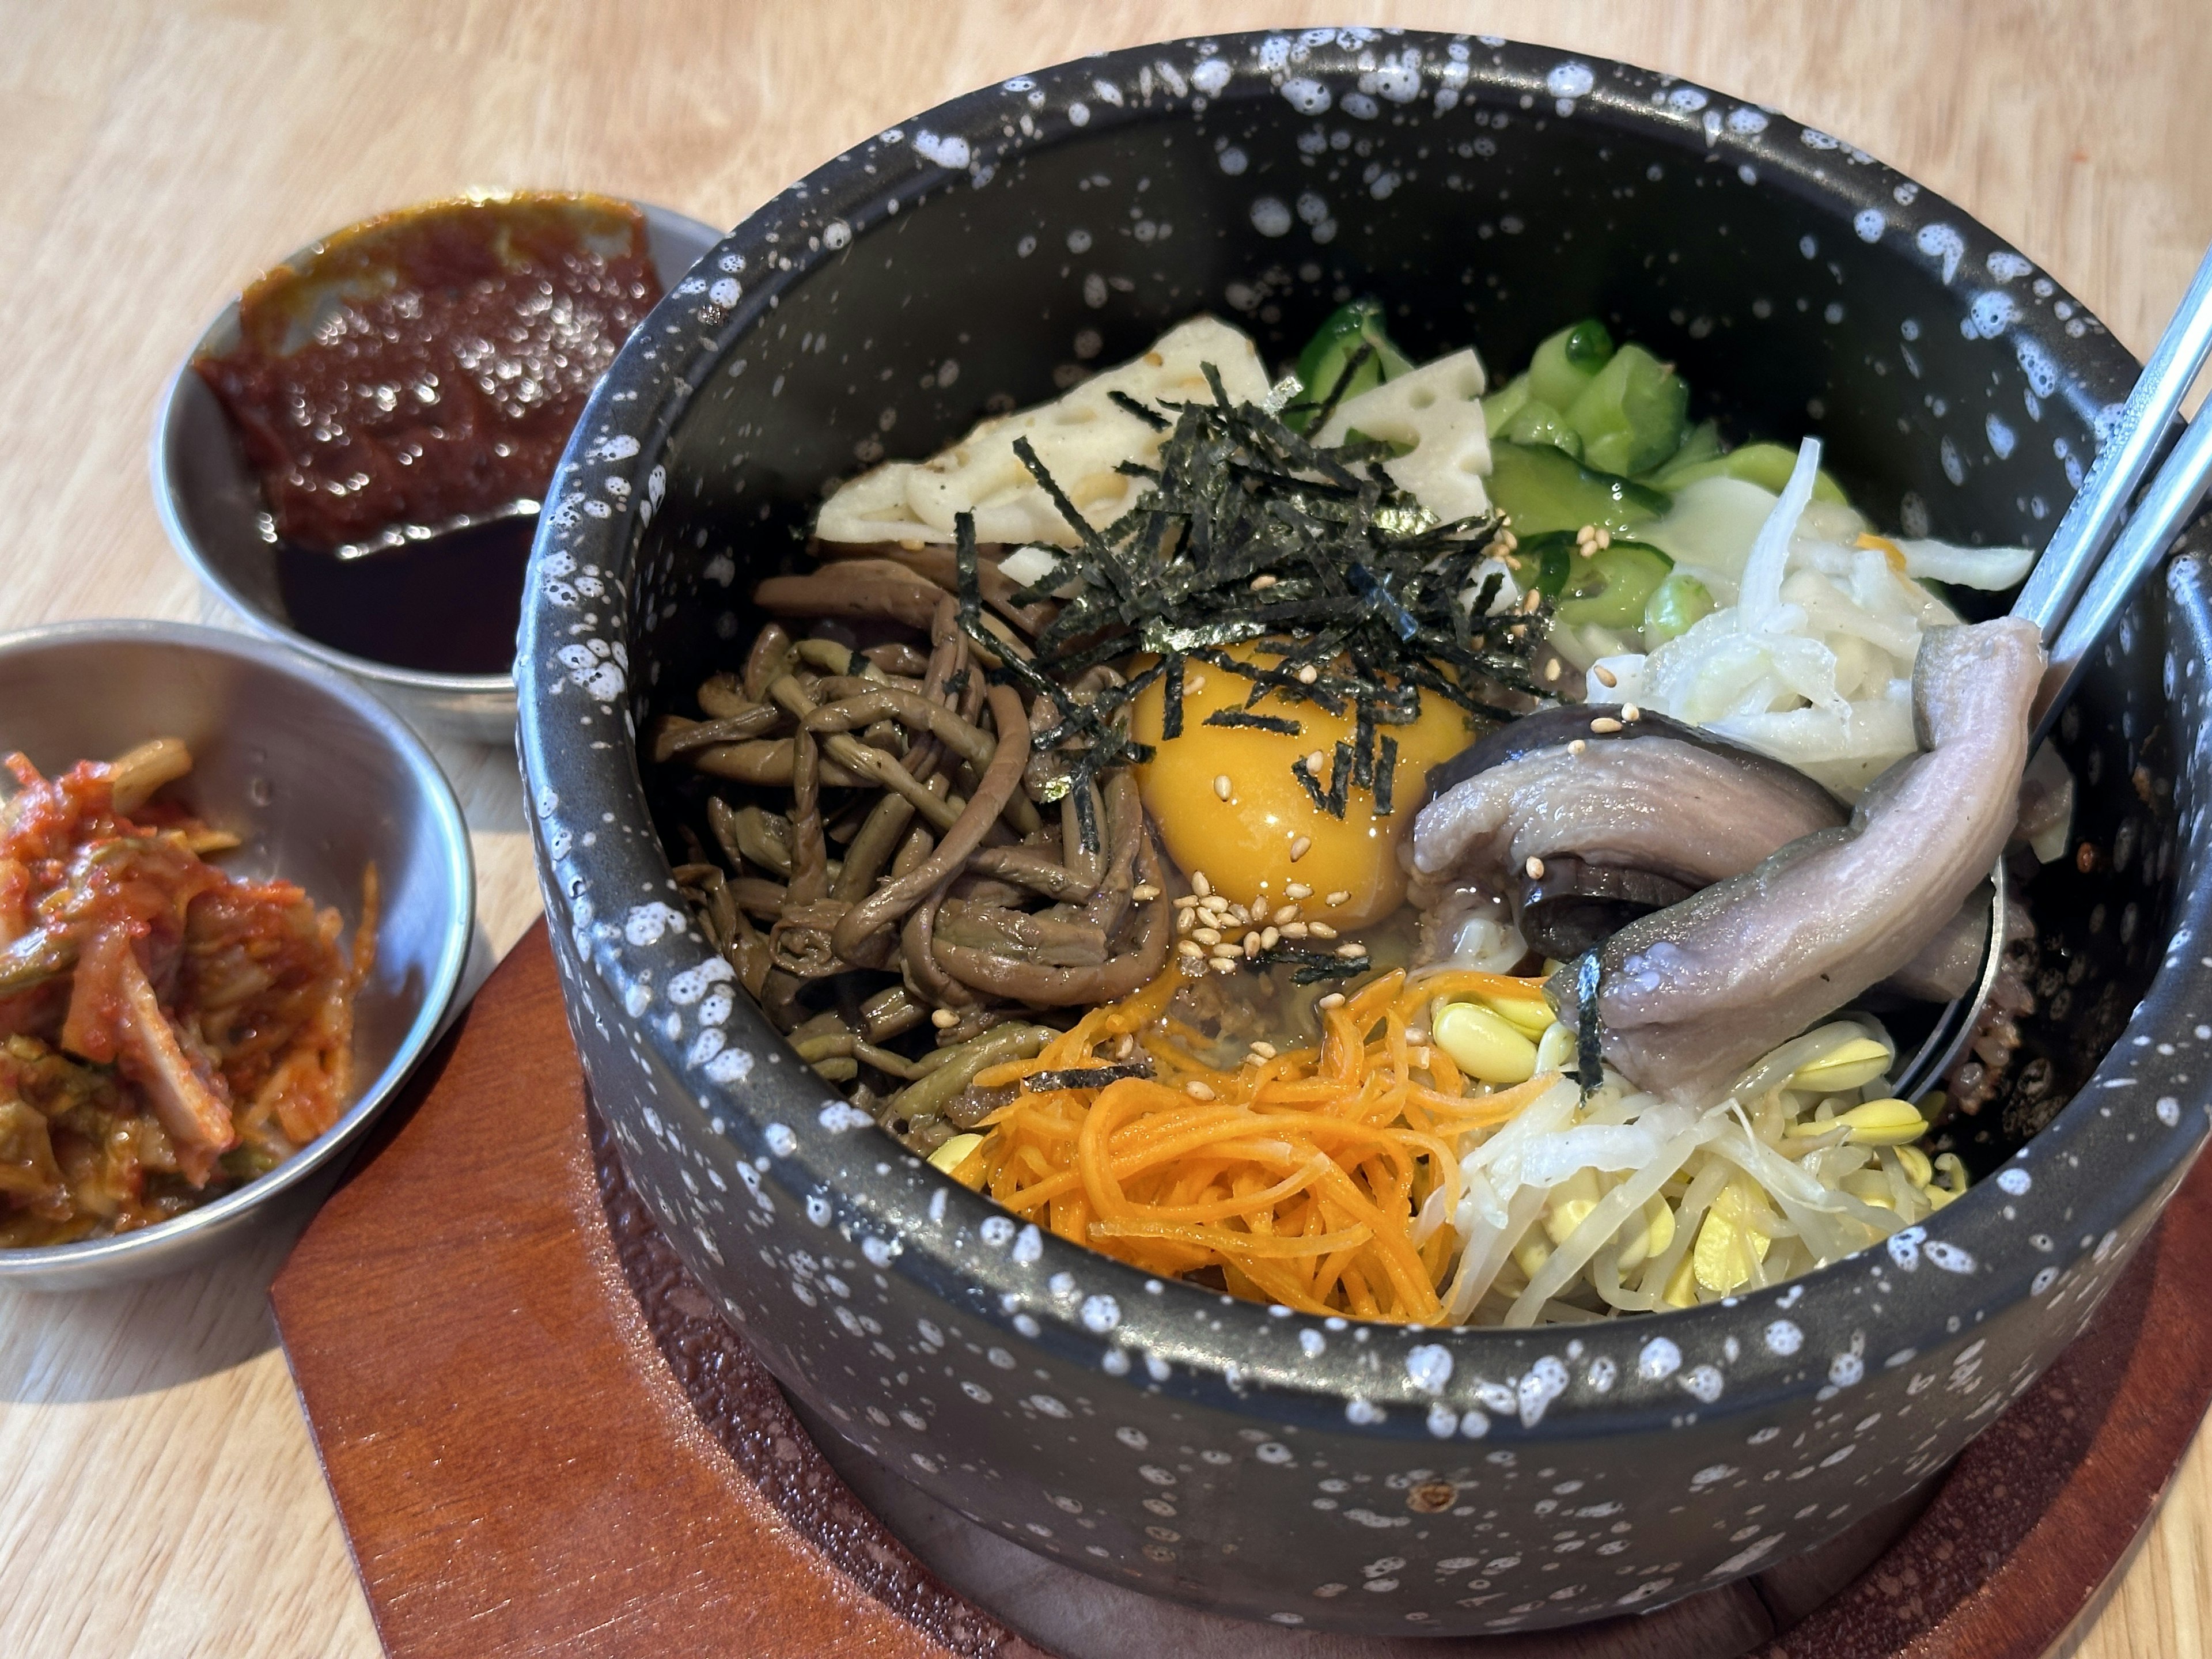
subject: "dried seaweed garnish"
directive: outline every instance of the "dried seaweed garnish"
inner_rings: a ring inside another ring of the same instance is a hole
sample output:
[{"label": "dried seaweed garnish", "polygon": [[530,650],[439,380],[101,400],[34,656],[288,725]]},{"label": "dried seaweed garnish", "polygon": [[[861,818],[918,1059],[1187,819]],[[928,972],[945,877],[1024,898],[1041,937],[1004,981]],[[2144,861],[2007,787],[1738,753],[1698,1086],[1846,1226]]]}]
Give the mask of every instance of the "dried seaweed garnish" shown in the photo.
[{"label": "dried seaweed garnish", "polygon": [[1599,953],[1594,950],[1585,953],[1577,963],[1576,975],[1578,1018],[1577,1080],[1585,1097],[1603,1082],[1603,1072],[1601,1048],[1601,1022],[1599,1006],[1602,971]]},{"label": "dried seaweed garnish", "polygon": [[1171,424],[1164,416],[1127,393],[1115,388],[1108,392],[1109,400],[1157,430],[1168,430]]},{"label": "dried seaweed garnish", "polygon": [[1290,769],[1293,776],[1304,789],[1316,811],[1326,811],[1328,808],[1328,798],[1323,793],[1318,780],[1307,765],[1305,758],[1302,757],[1291,763]]},{"label": "dried seaweed garnish", "polygon": [[1241,710],[1219,709],[1208,715],[1204,724],[1213,726],[1257,729],[1281,735],[1295,737],[1301,735],[1303,728],[1299,722],[1286,718],[1254,714]]},{"label": "dried seaweed garnish", "polygon": [[1394,812],[1395,775],[1398,760],[1399,746],[1395,738],[1385,734],[1379,738],[1380,751],[1373,788],[1375,817],[1389,817]]},{"label": "dried seaweed garnish", "polygon": [[[1074,533],[1075,547],[1045,547],[1052,565],[1013,597],[1025,605],[1073,591],[1033,641],[1035,663],[1005,653],[1002,640],[984,631],[969,524],[957,550],[962,627],[1001,664],[991,674],[1049,702],[1057,718],[1035,721],[1034,749],[1054,755],[1071,789],[1139,756],[1127,737],[1127,713],[1146,676],[1077,697],[1063,689],[1091,668],[1151,652],[1165,676],[1164,736],[1183,732],[1183,665],[1194,659],[1249,683],[1245,708],[1210,714],[1207,723],[1297,733],[1297,720],[1255,708],[1268,695],[1357,720],[1357,743],[1341,746],[1325,806],[1340,817],[1351,787],[1389,792],[1389,765],[1376,770],[1377,727],[1417,720],[1427,695],[1439,696],[1485,722],[1512,718],[1503,694],[1546,697],[1531,669],[1549,621],[1548,607],[1492,618],[1497,578],[1476,575],[1497,528],[1493,514],[1441,525],[1380,469],[1390,448],[1376,441],[1321,447],[1257,404],[1234,402],[1209,364],[1211,398],[1177,404],[1156,468],[1128,464],[1121,471],[1153,481],[1128,513],[1102,528],[1086,520],[1024,439],[1013,450]],[[1164,416],[1134,398],[1115,397],[1117,406],[1164,427]],[[1225,647],[1257,641],[1256,660],[1239,660]],[[1349,373],[1322,407],[1323,423]],[[1310,794],[1320,781],[1300,771]]]},{"label": "dried seaweed garnish", "polygon": [[1334,744],[1330,787],[1325,805],[1328,811],[1339,820],[1345,817],[1348,803],[1348,789],[1354,766],[1352,745],[1340,740]]},{"label": "dried seaweed garnish", "polygon": [[1138,1061],[1036,1073],[1023,1079],[1023,1088],[1033,1092],[1102,1087],[1114,1081],[1129,1078],[1149,1079],[1155,1074],[1149,1056]]}]

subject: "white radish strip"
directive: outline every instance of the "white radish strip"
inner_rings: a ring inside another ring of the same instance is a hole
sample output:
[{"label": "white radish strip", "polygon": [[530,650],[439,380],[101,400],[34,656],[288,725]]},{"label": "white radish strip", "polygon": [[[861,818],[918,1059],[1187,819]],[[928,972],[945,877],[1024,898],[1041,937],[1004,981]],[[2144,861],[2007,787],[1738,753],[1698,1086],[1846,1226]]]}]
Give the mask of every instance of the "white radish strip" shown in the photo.
[{"label": "white radish strip", "polygon": [[1803,441],[1789,482],[1754,539],[1744,568],[1738,616],[1740,631],[1748,635],[1767,630],[1782,607],[1781,587],[1796,525],[1812,497],[1821,453],[1820,441],[1809,435]]}]

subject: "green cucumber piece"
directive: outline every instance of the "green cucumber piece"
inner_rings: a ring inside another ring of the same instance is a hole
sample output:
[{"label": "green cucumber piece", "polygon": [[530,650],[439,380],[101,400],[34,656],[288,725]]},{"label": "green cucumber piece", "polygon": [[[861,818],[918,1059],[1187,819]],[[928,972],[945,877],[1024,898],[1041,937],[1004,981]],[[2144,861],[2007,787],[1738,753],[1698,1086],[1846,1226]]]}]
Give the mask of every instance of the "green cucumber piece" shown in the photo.
[{"label": "green cucumber piece", "polygon": [[1568,421],[1583,434],[1584,458],[1595,469],[1632,476],[1657,465],[1678,451],[1682,441],[1689,388],[1680,376],[1643,348],[1632,343],[1620,348],[1565,410]]},{"label": "green cucumber piece", "polygon": [[1680,636],[1716,608],[1712,594],[1702,581],[1686,572],[1674,569],[1659,584],[1645,604],[1641,621],[1647,650]]},{"label": "green cucumber piece", "polygon": [[[1327,319],[1302,351],[1295,368],[1303,387],[1299,400],[1284,412],[1285,422],[1300,433],[1309,429],[1324,403],[1340,404],[1407,371],[1414,365],[1389,339],[1383,327],[1384,309],[1377,300],[1364,299],[1347,302]],[[1373,348],[1346,379],[1346,372],[1363,344]]]},{"label": "green cucumber piece", "polygon": [[1522,541],[1550,531],[1573,532],[1586,524],[1600,526],[1618,535],[1662,516],[1671,505],[1667,495],[1627,478],[1591,471],[1558,448],[1499,441],[1492,446],[1492,471],[1486,483],[1492,503],[1511,520],[1514,532]]},{"label": "green cucumber piece", "polygon": [[1640,481],[1655,488],[1671,491],[1674,486],[1671,481],[1676,473],[1719,458],[1724,453],[1717,422],[1708,420],[1692,428],[1676,451],[1659,465],[1638,477]]},{"label": "green cucumber piece", "polygon": [[1480,400],[1488,434],[1494,438],[1501,435],[1505,427],[1530,399],[1528,376],[1524,372]]},{"label": "green cucumber piece", "polygon": [[1583,441],[1580,435],[1552,405],[1532,398],[1523,403],[1498,435],[1505,441],[1525,446],[1547,446],[1558,448],[1579,459],[1583,453]]},{"label": "green cucumber piece", "polygon": [[[1699,479],[1721,475],[1751,483],[1778,495],[1786,485],[1796,464],[1797,450],[1777,443],[1759,442],[1747,445],[1719,456],[1681,466],[1671,461],[1649,481],[1655,486],[1673,493]],[[1849,499],[1838,483],[1823,470],[1817,472],[1814,492],[1815,499],[1848,507]]]},{"label": "green cucumber piece", "polygon": [[1571,532],[1552,532],[1523,543],[1519,553],[1524,561],[1532,552],[1537,559],[1535,588],[1555,599],[1559,621],[1571,627],[1594,624],[1615,630],[1638,627],[1653,595],[1668,580],[1673,570],[1672,561],[1661,550],[1632,539],[1621,538],[1586,556],[1580,551]]},{"label": "green cucumber piece", "polygon": [[1614,356],[1613,343],[1603,323],[1589,318],[1547,337],[1534,350],[1528,370],[1531,396],[1562,411],[1568,409]]}]

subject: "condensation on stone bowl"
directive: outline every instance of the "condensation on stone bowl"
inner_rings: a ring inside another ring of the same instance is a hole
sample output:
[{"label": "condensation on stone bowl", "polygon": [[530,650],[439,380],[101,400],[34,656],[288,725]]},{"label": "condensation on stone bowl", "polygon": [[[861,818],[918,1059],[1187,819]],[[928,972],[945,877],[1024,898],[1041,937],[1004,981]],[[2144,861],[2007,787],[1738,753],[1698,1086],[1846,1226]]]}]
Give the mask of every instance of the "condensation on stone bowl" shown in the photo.
[{"label": "condensation on stone bowl", "polygon": [[872,1456],[1004,1536],[1116,1582],[1255,1620],[1360,1632],[1495,1633],[1656,1607],[1806,1549],[1931,1476],[2081,1330],[2206,1137],[2212,957],[2205,944],[2207,568],[2185,557],[2130,610],[2063,727],[2095,858],[2053,866],[2037,884],[2042,969],[2019,1081],[1972,1125],[1975,1189],[1926,1224],[1797,1282],[1696,1310],[1538,1331],[1425,1330],[1312,1318],[1160,1280],[1042,1233],[930,1170],[814,1078],[738,990],[683,908],[635,759],[638,726],[738,649],[753,580],[789,562],[824,484],[887,455],[926,456],[987,411],[1036,401],[1200,308],[1231,315],[1279,362],[1347,295],[1384,295],[1395,335],[1417,357],[1467,343],[1512,364],[1549,330],[1593,312],[1680,363],[1701,399],[1738,434],[1822,433],[1834,471],[1879,521],[1966,541],[2042,541],[2064,510],[2136,365],[2051,279],[1961,212],[1843,142],[1765,108],[1648,71],[1482,38],[1326,30],[1170,43],[1019,76],[878,134],[783,192],[726,240],[632,338],[578,428],[542,529],[524,625],[522,749],[571,1027],[635,1182],[690,1268],[789,1389]]}]

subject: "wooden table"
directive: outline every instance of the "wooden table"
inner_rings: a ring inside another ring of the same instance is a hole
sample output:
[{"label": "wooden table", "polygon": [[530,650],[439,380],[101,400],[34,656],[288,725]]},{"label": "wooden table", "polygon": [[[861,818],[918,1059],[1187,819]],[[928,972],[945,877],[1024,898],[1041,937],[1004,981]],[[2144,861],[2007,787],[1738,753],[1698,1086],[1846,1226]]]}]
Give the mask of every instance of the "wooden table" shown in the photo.
[{"label": "wooden table", "polygon": [[[1338,8],[1205,0],[921,4],[896,0],[635,0],[526,5],[515,0],[0,0],[0,627],[108,613],[199,617],[204,601],[162,539],[146,485],[143,452],[158,388],[209,313],[258,269],[313,234],[377,210],[478,185],[576,185],[654,201],[725,224],[851,142],[955,93],[1081,52],[1192,32],[1336,21]],[[267,1317],[263,1293],[289,1241],[278,1234],[221,1267],[82,1299],[0,1297],[0,1654],[373,1656],[378,1648]],[[1639,62],[1765,100],[1865,146],[1962,204],[2066,283],[2140,352],[2180,294],[2212,228],[2212,52],[2198,0],[2135,0],[2100,7],[1966,0],[1835,0],[1785,9],[1748,0],[1510,0],[1394,5],[1366,3],[1369,21],[1489,30]],[[2157,1525],[2077,1654],[2191,1656],[2212,1650],[2212,1458],[2200,1441]],[[485,926],[502,950],[537,911],[510,754],[446,750],[475,833]]]}]

